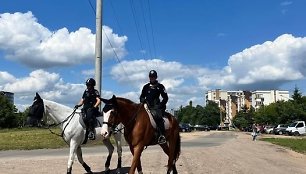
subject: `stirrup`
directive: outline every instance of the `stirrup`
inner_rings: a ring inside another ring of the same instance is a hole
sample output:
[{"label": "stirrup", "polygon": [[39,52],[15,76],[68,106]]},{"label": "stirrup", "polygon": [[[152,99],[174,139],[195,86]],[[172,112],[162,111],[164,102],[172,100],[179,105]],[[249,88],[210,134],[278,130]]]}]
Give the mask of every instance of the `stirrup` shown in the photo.
[{"label": "stirrup", "polygon": [[165,144],[166,143],[166,139],[164,135],[160,135],[158,139],[158,144]]},{"label": "stirrup", "polygon": [[91,140],[95,140],[95,135],[94,131],[90,131],[88,134],[88,138]]}]

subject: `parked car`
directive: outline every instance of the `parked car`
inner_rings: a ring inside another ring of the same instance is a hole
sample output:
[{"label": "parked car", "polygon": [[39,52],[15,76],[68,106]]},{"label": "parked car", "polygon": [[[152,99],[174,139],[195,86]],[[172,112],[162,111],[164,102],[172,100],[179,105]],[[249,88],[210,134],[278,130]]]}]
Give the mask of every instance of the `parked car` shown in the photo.
[{"label": "parked car", "polygon": [[287,129],[286,128],[286,132],[289,134],[287,135],[293,135],[297,136],[299,135],[306,134],[306,128],[305,121],[297,121],[292,123],[291,123]]},{"label": "parked car", "polygon": [[210,130],[217,130],[219,126],[220,125],[213,125],[209,126]]},{"label": "parked car", "polygon": [[247,132],[252,132],[253,131],[252,126],[251,124],[250,126],[244,127],[241,128],[242,131]]},{"label": "parked car", "polygon": [[268,134],[272,134],[273,132],[273,130],[275,126],[267,125],[269,126],[265,126],[264,131],[264,132]]},{"label": "parked car", "polygon": [[191,132],[191,128],[190,124],[185,123],[181,123],[179,124],[180,132]]},{"label": "parked car", "polygon": [[276,126],[275,126],[273,130],[273,133],[277,135],[279,135],[286,134],[286,130],[288,127],[288,125],[284,124],[280,124]]},{"label": "parked car", "polygon": [[206,125],[196,125],[193,127],[195,131],[210,131],[210,127]]}]

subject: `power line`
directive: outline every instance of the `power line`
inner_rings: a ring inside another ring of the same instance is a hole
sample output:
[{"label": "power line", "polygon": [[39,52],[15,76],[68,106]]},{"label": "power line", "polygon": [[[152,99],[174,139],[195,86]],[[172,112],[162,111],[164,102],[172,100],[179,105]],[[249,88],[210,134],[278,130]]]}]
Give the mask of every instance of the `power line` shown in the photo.
[{"label": "power line", "polygon": [[157,58],[156,52],[156,48],[154,36],[153,26],[152,22],[151,11],[149,0],[147,0],[148,5],[149,17],[149,18],[151,29],[152,38],[153,42],[153,46],[154,54],[155,58]]},{"label": "power line", "polygon": [[90,0],[88,0],[89,3],[94,14],[95,16],[95,12],[96,10],[93,6]]},{"label": "power line", "polygon": [[143,5],[142,0],[140,0],[141,10],[144,24],[147,38],[149,49],[149,54],[152,59],[151,46],[150,41],[148,33],[148,31],[146,23],[144,9]]},{"label": "power line", "polygon": [[125,70],[116,52],[114,48],[109,39],[109,38],[106,33],[104,29],[103,31],[111,47],[118,62],[121,66],[123,70],[126,75],[127,78],[128,76],[128,75]]},{"label": "power line", "polygon": [[136,28],[138,39],[140,43],[141,49],[144,50],[143,44],[140,36],[141,34],[140,33],[139,26],[136,19],[136,14],[135,16],[136,11],[133,5],[133,1],[132,3],[133,0],[129,0],[132,13],[134,21],[134,23]]},{"label": "power line", "polygon": [[118,16],[113,5],[112,0],[109,1],[113,12],[114,17],[115,15],[115,20],[118,27],[120,33],[122,33],[122,31],[118,18]]},{"label": "power line", "polygon": [[[128,75],[125,70],[118,56],[118,54],[117,54],[115,49],[110,41],[110,40],[105,31],[102,26],[102,32],[103,30],[105,37],[106,35],[107,41],[108,41],[110,46],[112,49],[117,61],[121,66],[123,70],[127,77],[128,77]],[[95,15],[95,9],[92,4],[90,0],[88,0],[88,1],[90,5],[92,10],[93,10],[93,11]]]}]

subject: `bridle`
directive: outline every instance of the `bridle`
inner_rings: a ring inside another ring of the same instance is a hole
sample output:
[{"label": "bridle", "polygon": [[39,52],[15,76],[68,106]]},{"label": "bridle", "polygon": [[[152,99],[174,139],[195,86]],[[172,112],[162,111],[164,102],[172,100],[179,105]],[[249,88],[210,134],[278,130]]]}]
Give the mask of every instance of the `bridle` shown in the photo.
[{"label": "bridle", "polygon": [[[50,124],[51,125],[46,124],[48,129],[51,133],[61,137],[64,138],[64,132],[66,128],[69,124],[74,116],[76,112],[76,107],[71,114],[62,121],[58,123]],[[49,128],[54,127],[55,127],[65,123],[66,122],[67,122],[68,120],[68,122],[63,129],[61,133],[62,134],[59,134],[55,132],[54,132]]]},{"label": "bridle", "polygon": [[[103,110],[107,108],[109,108],[110,112],[111,111],[110,115],[114,115],[112,116],[117,117],[118,115],[117,109],[114,107],[112,103],[108,103],[104,106]],[[114,133],[120,132],[122,133],[121,131],[123,128],[115,130],[117,129],[115,128],[119,125],[118,124],[114,124],[107,121],[104,121],[103,119],[102,125],[105,124],[110,127],[111,127],[111,130],[114,130]],[[112,133],[112,132],[113,131],[109,132]]]},{"label": "bridle", "polygon": [[[103,121],[103,124],[106,124],[112,128],[113,131],[114,129],[114,133],[116,133],[120,132],[122,133],[121,131],[126,127],[132,124],[136,119],[141,107],[143,106],[143,103],[141,103],[138,107],[136,112],[135,113],[126,125],[119,129],[116,129],[116,127],[117,127],[119,123],[117,124],[115,124]],[[106,103],[104,107],[108,106],[112,106],[112,109],[111,114],[113,114],[114,117],[118,117],[119,114],[118,113],[117,108],[111,105],[114,105],[111,103]]]}]

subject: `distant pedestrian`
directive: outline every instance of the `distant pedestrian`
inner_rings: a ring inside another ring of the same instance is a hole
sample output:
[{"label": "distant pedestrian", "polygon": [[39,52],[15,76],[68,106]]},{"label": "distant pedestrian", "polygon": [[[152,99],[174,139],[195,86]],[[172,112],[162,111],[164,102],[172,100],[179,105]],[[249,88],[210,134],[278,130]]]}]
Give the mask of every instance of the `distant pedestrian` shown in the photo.
[{"label": "distant pedestrian", "polygon": [[252,125],[252,131],[251,136],[252,134],[252,140],[255,141],[256,141],[256,138],[258,134],[258,129],[255,123]]}]

